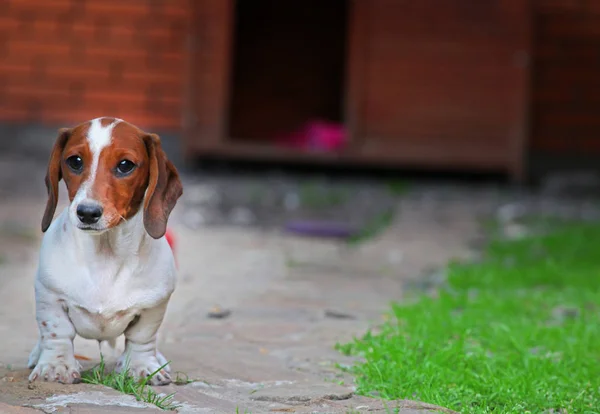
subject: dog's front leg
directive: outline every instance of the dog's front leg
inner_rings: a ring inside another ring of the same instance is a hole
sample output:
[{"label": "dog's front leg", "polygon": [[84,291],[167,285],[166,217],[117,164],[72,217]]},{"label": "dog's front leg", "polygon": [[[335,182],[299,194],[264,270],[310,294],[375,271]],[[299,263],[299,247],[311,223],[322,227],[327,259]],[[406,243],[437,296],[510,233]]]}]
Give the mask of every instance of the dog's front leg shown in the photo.
[{"label": "dog's front leg", "polygon": [[116,367],[117,373],[128,369],[131,375],[138,379],[142,379],[147,377],[156,372],[157,373],[147,382],[152,385],[166,385],[172,382],[169,373],[169,369],[162,366],[166,364],[163,356],[157,351],[157,332],[163,320],[167,305],[166,301],[154,308],[148,309],[141,312],[137,321],[125,331],[126,345],[123,355],[119,359]]},{"label": "dog's front leg", "polygon": [[56,296],[46,290],[36,292],[36,317],[40,334],[39,340],[30,356],[29,367],[33,369],[29,377],[30,382],[40,379],[46,381],[54,381],[64,383],[78,383],[81,379],[79,371],[80,366],[74,355],[73,340],[75,336],[75,329],[67,314],[66,309]]}]

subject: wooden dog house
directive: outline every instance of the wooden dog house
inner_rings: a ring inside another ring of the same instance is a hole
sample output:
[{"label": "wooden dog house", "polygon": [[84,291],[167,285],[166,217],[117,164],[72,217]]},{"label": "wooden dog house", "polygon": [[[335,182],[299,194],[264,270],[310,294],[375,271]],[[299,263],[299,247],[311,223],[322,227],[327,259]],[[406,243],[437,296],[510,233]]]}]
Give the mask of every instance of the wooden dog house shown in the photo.
[{"label": "wooden dog house", "polygon": [[[531,24],[530,6],[526,0],[473,1],[469,0],[312,0],[292,1],[270,0],[195,0],[193,4],[189,101],[184,144],[188,155],[223,155],[244,158],[301,160],[506,171],[518,179],[523,173],[524,144],[527,134]],[[313,118],[342,123],[347,133],[347,145],[334,151],[300,151],[277,145],[273,138],[279,131],[290,130]]]},{"label": "wooden dog house", "polygon": [[[521,179],[539,157],[550,159],[552,165],[599,165],[600,143],[600,0],[135,0],[7,0],[0,2],[0,123],[25,126],[43,124],[54,129],[103,115],[120,117],[149,130],[181,134],[186,156],[220,155],[253,159],[298,160],[329,163],[356,163],[402,167],[503,171]],[[292,133],[313,120],[323,120],[345,128],[346,145],[319,151],[281,146],[280,135]],[[4,134],[4,141],[15,139],[13,132]]]}]

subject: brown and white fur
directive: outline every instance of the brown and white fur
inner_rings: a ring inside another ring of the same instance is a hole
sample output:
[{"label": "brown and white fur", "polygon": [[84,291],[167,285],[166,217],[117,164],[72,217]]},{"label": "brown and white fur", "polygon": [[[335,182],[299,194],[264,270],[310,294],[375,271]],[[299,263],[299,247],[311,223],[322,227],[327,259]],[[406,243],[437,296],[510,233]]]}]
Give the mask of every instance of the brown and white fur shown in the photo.
[{"label": "brown and white fur", "polygon": [[[61,129],[50,158],[46,179],[48,199],[42,222],[43,237],[35,283],[36,315],[40,337],[30,356],[28,366],[33,369],[29,379],[72,383],[80,381],[79,364],[74,355],[73,341],[76,334],[84,338],[113,342],[120,334],[125,334],[125,351],[117,362],[116,371],[128,369],[135,378],[145,378],[167,362],[157,348],[157,332],[162,322],[169,299],[175,287],[176,270],[172,252],[164,236],[168,218],[182,192],[182,187],[177,170],[167,158],[156,135],[147,133],[124,121],[113,118],[98,118],[69,129]],[[61,178],[65,181],[71,204],[53,221]],[[168,366],[156,374],[150,381],[153,385],[169,384],[171,380]]]}]

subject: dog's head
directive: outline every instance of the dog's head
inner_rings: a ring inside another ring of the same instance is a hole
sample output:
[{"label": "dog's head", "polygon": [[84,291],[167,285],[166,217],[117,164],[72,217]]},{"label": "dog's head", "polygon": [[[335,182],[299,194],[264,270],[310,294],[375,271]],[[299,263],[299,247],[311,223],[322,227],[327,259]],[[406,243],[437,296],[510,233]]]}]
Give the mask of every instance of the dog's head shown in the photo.
[{"label": "dog's head", "polygon": [[98,118],[72,128],[60,130],[50,158],[46,179],[48,199],[42,222],[42,231],[46,231],[50,225],[57,206],[60,179],[64,179],[70,199],[69,218],[75,226],[83,231],[99,234],[117,226],[143,209],[145,229],[152,238],[161,238],[165,233],[168,218],[182,192],[182,187],[177,170],[167,158],[157,135],[148,133],[124,121],[113,118]]}]

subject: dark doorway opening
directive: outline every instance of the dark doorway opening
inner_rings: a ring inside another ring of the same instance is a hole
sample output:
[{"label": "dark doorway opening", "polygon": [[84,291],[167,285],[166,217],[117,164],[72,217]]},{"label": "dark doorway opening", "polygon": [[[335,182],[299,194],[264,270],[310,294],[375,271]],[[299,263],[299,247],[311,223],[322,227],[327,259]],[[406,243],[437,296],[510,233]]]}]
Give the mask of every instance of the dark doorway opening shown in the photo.
[{"label": "dark doorway opening", "polygon": [[294,131],[313,120],[319,120],[343,124],[348,12],[348,0],[238,0],[236,4],[231,86],[229,103],[228,136],[239,142],[266,144]]}]

